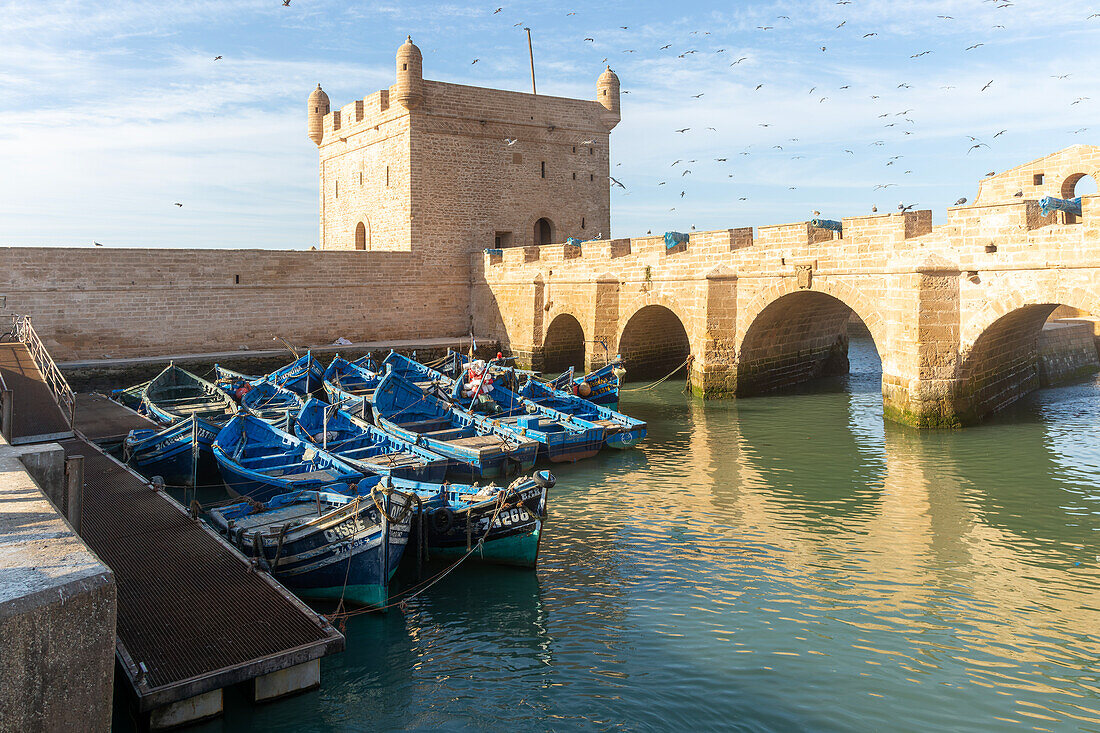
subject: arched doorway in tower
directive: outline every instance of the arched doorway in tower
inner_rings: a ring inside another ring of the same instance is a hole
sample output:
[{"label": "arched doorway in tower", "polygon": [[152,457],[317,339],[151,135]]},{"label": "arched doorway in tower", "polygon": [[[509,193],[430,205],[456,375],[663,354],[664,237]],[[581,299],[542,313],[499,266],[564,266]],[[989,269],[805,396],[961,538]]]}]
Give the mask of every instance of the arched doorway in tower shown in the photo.
[{"label": "arched doorway in tower", "polygon": [[354,248],[357,250],[364,250],[368,249],[369,235],[369,231],[364,221],[360,221],[356,226],[354,238]]},{"label": "arched doorway in tower", "polygon": [[660,305],[648,305],[637,311],[627,322],[619,339],[619,353],[623,358],[628,380],[656,378],[663,377],[685,361],[691,352],[689,340],[684,326],[680,319],[672,310]]},{"label": "arched doorway in tower", "polygon": [[553,243],[553,226],[551,221],[547,218],[543,217],[538,219],[534,225],[534,241],[535,245],[545,245]]},{"label": "arched doorway in tower", "polygon": [[[834,297],[818,291],[801,291],[781,296],[768,305],[754,318],[741,342],[737,363],[737,396],[748,396],[795,386],[821,378],[851,374],[851,378],[873,383],[872,390],[881,385],[881,367],[877,347],[866,325],[846,303]],[[850,352],[849,347],[853,342],[857,347]]]},{"label": "arched doorway in tower", "polygon": [[585,339],[583,330],[578,320],[572,315],[563,313],[554,318],[547,329],[543,347],[543,371],[551,375],[562,372],[573,366],[582,374],[585,367]]}]

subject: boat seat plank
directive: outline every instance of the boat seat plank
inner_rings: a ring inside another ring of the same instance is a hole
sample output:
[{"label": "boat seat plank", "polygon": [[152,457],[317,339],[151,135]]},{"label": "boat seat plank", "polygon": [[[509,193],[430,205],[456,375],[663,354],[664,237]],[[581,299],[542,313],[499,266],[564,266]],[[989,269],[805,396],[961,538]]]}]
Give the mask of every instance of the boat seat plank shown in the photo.
[{"label": "boat seat plank", "polygon": [[437,429],[449,425],[449,421],[441,418],[431,418],[431,419],[412,421],[411,422],[397,423],[398,426],[410,431],[422,433],[433,428]]},{"label": "boat seat plank", "polygon": [[490,435],[478,435],[450,441],[450,444],[473,448],[477,448],[493,446],[498,446],[502,444],[502,440],[498,436]]},{"label": "boat seat plank", "polygon": [[288,480],[306,480],[335,481],[339,480],[340,476],[330,469],[325,469],[321,470],[316,470],[293,474],[285,474],[277,476],[277,478]]}]

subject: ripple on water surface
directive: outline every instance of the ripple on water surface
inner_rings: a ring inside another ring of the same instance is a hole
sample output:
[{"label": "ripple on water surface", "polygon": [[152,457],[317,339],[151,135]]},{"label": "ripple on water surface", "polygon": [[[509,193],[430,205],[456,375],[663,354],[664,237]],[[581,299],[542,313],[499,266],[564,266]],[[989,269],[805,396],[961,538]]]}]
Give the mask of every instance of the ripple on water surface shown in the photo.
[{"label": "ripple on water surface", "polygon": [[688,727],[757,730],[1100,730],[1100,642],[1100,385],[1090,383],[1039,392],[982,426],[955,432],[922,432],[883,422],[877,359],[868,341],[852,340],[852,375],[781,395],[706,404],[683,396],[676,385],[625,395],[621,407],[651,424],[642,448],[559,468],[538,573],[500,568],[461,568],[402,613],[354,617],[348,624],[348,651],[324,661],[322,689],[266,707],[233,706],[210,730],[378,730],[382,729],[663,730]]}]

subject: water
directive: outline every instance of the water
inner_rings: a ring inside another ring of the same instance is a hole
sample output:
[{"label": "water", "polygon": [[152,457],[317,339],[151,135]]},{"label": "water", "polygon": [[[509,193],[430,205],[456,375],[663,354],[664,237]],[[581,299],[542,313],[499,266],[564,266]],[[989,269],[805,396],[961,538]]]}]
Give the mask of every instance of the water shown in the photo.
[{"label": "water", "polygon": [[230,698],[225,717],[196,731],[347,731],[401,729],[494,730],[858,730],[1100,730],[1100,382],[1040,391],[983,426],[956,432],[920,432],[882,421],[878,360],[868,341],[852,340],[852,375],[791,394],[706,404],[680,394],[680,384],[624,395],[622,409],[649,421],[651,435],[641,448],[559,468],[538,572],[464,567],[400,612],[349,619],[346,651],[323,661],[321,689],[258,708]]}]

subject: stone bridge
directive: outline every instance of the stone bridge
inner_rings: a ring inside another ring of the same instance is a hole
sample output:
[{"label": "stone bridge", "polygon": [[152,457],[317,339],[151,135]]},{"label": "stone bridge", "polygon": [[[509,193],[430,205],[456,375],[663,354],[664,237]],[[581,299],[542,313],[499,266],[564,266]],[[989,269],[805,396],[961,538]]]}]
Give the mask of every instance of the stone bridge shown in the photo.
[{"label": "stone bridge", "polygon": [[948,209],[946,223],[934,226],[930,210],[843,218],[841,233],[815,227],[809,222],[691,233],[689,241],[668,250],[658,236],[491,250],[473,256],[472,326],[476,332],[497,334],[522,361],[547,369],[581,360],[591,369],[619,352],[633,377],[662,376],[691,355],[690,378],[694,392],[705,397],[748,396],[847,370],[848,326],[854,312],[867,328],[882,361],[882,394],[887,417],[921,427],[970,425],[1039,386],[1039,343],[1044,324],[1059,305],[1100,316],[1100,196],[1083,196],[1081,216],[1056,211],[1043,217],[1038,201],[1044,195],[1070,198],[1083,175],[1100,179],[1100,147],[1075,146],[982,180],[973,203]]}]

